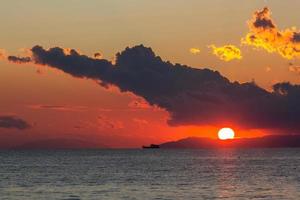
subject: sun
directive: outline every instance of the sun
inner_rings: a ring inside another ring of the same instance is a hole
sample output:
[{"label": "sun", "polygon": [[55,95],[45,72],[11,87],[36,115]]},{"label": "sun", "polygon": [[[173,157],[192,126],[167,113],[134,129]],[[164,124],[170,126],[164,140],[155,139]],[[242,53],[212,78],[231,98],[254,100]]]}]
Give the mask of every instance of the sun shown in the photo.
[{"label": "sun", "polygon": [[235,135],[235,133],[233,129],[229,128],[223,128],[219,130],[218,133],[218,138],[221,140],[234,139]]}]

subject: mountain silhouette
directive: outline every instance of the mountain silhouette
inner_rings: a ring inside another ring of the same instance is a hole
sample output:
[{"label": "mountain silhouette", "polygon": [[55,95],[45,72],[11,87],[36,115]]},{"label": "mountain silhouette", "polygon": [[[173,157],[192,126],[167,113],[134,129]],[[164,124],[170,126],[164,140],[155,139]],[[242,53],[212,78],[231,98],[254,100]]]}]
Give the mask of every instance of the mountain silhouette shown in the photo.
[{"label": "mountain silhouette", "polygon": [[188,148],[192,149],[223,148],[293,148],[300,147],[300,135],[271,135],[273,136],[268,136],[253,138],[239,138],[231,140],[222,140],[206,138],[201,138],[193,137],[182,139],[177,141],[167,142],[160,145],[161,148]]}]

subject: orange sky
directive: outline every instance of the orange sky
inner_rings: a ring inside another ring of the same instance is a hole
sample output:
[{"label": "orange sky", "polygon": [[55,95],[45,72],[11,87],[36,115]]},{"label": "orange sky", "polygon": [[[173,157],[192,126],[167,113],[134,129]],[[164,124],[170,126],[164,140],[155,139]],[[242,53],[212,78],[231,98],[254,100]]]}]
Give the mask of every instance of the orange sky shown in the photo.
[{"label": "orange sky", "polygon": [[[217,70],[232,81],[244,82],[254,80],[259,85],[269,90],[272,84],[283,81],[289,81],[293,83],[299,83],[299,72],[297,68],[300,64],[299,58],[287,59],[275,52],[271,53],[262,49],[255,50],[251,45],[241,44],[241,40],[250,32],[246,22],[251,20],[253,13],[267,5],[272,12],[272,17],[281,31],[300,25],[298,20],[300,15],[297,9],[300,4],[292,0],[283,2],[275,1],[247,1],[242,6],[237,0],[221,1],[203,1],[189,0],[183,5],[181,1],[165,1],[154,4],[146,1],[141,1],[125,5],[123,1],[104,1],[100,3],[94,0],[88,5],[80,1],[74,1],[72,5],[57,1],[34,4],[33,0],[25,3],[15,1],[4,4],[0,11],[10,23],[3,23],[2,31],[0,35],[1,47],[10,55],[22,55],[19,48],[30,48],[36,44],[43,45],[47,48],[55,46],[76,48],[81,52],[92,57],[95,52],[101,52],[106,59],[112,60],[115,53],[122,50],[127,46],[132,46],[142,43],[153,48],[155,52],[165,60],[169,60],[173,63],[177,62],[199,68],[207,67],[213,70]],[[160,108],[150,106],[141,98],[129,93],[122,93],[116,88],[107,89],[100,87],[96,81],[76,78],[45,66],[38,66],[31,63],[22,65],[10,63],[3,59],[0,64],[0,116],[17,116],[25,120],[30,124],[31,128],[24,130],[0,128],[0,146],[12,146],[34,141],[55,138],[74,138],[92,142],[109,147],[138,147],[144,144],[157,143],[180,139],[186,137],[217,137],[217,131],[224,126],[231,126],[236,132],[236,137],[255,137],[270,133],[265,130],[242,130],[238,124],[221,124],[217,126],[168,126],[169,113]],[[224,51],[228,50],[228,45],[232,45],[242,52],[240,56],[229,52],[230,58],[224,56]],[[16,10],[11,13],[5,11],[7,7],[15,6]],[[190,52],[190,48],[200,49],[194,53]],[[30,21],[25,28],[24,19]],[[101,10],[95,10],[94,6]],[[0,19],[4,20],[3,15]]]}]

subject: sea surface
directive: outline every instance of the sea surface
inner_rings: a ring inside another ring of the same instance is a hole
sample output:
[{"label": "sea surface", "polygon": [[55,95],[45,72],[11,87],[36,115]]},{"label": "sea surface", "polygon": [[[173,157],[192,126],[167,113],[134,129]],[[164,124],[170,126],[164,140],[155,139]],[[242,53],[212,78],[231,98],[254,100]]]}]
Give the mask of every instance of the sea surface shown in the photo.
[{"label": "sea surface", "polygon": [[274,199],[278,200],[287,199],[300,199],[300,149],[247,149],[189,150],[173,150],[153,149],[141,150],[93,150],[19,151],[0,151],[0,199],[28,199],[32,200],[51,199],[63,199],[67,200],[88,199],[114,200],[119,199],[182,199],[186,200],[193,199]]}]

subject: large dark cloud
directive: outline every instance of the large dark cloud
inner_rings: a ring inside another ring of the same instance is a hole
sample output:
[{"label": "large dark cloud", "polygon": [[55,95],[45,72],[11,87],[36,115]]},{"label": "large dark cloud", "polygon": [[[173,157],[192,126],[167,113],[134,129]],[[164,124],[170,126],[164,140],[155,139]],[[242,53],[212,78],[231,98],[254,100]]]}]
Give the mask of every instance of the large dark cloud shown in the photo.
[{"label": "large dark cloud", "polygon": [[29,123],[28,123],[22,119],[14,116],[0,116],[0,128],[13,129],[17,129],[22,130],[27,129],[31,127]]},{"label": "large dark cloud", "polygon": [[281,83],[274,85],[274,90],[269,92],[259,87],[254,83],[245,83],[231,82],[218,72],[207,69],[197,69],[182,65],[163,61],[160,57],[156,56],[152,50],[141,45],[131,48],[126,48],[123,52],[116,54],[116,63],[114,66],[110,61],[91,58],[80,54],[73,49],[67,55],[62,48],[57,47],[46,50],[40,46],[36,46],[32,48],[32,62],[37,64],[46,65],[63,71],[76,77],[87,78],[101,81],[101,85],[106,86],[110,84],[116,85],[124,92],[131,92],[144,98],[152,105],[156,105],[166,110],[170,113],[169,125],[220,125],[237,124],[242,127],[247,128],[256,128],[279,129],[293,131],[300,129],[300,86],[287,83]]}]

